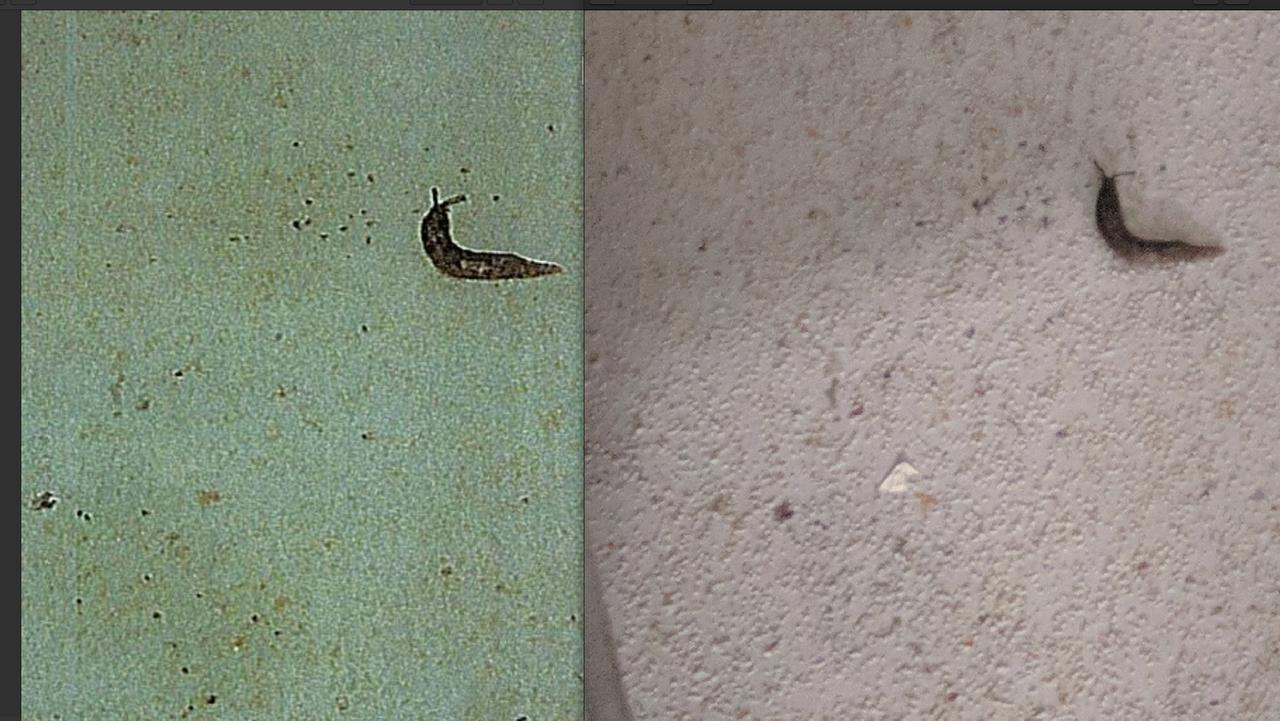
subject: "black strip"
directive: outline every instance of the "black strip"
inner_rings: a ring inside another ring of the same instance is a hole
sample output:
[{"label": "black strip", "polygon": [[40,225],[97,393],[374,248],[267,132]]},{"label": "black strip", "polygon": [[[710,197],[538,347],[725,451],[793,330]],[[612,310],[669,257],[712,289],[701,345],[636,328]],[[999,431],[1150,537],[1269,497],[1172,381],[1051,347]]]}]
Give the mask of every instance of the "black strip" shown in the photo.
[{"label": "black strip", "polygon": [[404,10],[680,10],[889,10],[893,11],[968,10],[1078,10],[1101,11],[1130,10],[1240,10],[1244,9],[1267,10],[1280,9],[1280,0],[1179,0],[1167,1],[1145,0],[1122,3],[1106,3],[1094,0],[1048,3],[1037,0],[1012,0],[979,2],[974,0],[933,0],[905,3],[888,0],[674,0],[655,2],[648,0],[371,0],[270,0],[263,2],[248,0],[196,0],[182,3],[159,1],[117,0],[0,0],[0,10],[40,9],[45,10]]}]

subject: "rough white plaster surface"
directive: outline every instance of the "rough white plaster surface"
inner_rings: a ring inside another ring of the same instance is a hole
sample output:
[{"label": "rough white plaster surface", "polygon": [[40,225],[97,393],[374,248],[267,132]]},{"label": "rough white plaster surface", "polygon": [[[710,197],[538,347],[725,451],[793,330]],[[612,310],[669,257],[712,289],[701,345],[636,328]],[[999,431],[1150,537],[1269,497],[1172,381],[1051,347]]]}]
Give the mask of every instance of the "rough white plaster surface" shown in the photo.
[{"label": "rough white plaster surface", "polygon": [[[629,708],[636,719],[1280,720],[1280,25],[1270,14],[604,13],[587,19],[587,449],[589,543],[599,566]],[[1134,228],[1225,243],[1228,252],[1208,262],[1135,269],[1114,258],[1094,230],[1095,158],[1112,170],[1137,170],[1119,183]],[[880,484],[900,461],[919,470],[909,493],[880,493]]]}]

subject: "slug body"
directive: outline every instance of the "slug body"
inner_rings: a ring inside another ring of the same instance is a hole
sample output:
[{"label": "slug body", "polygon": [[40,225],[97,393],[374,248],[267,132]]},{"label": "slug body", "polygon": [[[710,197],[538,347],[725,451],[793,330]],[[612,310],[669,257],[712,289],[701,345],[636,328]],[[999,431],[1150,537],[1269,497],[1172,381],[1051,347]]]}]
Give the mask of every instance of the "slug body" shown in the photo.
[{"label": "slug body", "polygon": [[437,188],[432,188],[432,206],[423,219],[421,229],[422,242],[426,254],[440,272],[458,279],[493,281],[539,277],[563,272],[561,266],[553,263],[530,259],[512,253],[475,251],[458,245],[452,239],[449,221],[449,206],[466,201],[465,195],[456,195],[440,201]]},{"label": "slug body", "polygon": [[1197,245],[1178,240],[1143,239],[1129,231],[1125,223],[1118,195],[1115,178],[1133,173],[1127,172],[1108,175],[1098,162],[1093,161],[1102,177],[1096,203],[1096,220],[1099,232],[1111,249],[1120,256],[1132,260],[1144,259],[1183,260],[1212,257],[1221,254],[1224,249],[1220,246]]}]

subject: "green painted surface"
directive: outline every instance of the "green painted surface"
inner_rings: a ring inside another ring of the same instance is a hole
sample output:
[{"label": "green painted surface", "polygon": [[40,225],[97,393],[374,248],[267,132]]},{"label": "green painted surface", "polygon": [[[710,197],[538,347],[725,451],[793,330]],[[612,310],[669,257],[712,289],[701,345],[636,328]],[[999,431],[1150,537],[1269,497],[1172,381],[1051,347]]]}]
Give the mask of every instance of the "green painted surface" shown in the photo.
[{"label": "green painted surface", "polygon": [[[26,13],[23,18],[22,457],[21,506],[24,719],[73,721],[182,718],[574,721],[581,717],[581,23],[579,13],[423,13]],[[560,276],[495,284],[458,281],[434,271],[422,252],[417,229],[432,185],[472,198],[452,212],[458,243],[554,260],[567,268]],[[52,509],[32,509],[32,498],[47,490],[59,499]]]}]

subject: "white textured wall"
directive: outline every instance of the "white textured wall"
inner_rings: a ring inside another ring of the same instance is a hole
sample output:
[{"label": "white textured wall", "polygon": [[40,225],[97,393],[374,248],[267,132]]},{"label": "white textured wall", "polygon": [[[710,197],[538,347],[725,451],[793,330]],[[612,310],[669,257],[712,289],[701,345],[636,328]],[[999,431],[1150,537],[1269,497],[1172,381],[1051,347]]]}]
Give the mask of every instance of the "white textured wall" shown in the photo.
[{"label": "white textured wall", "polygon": [[[1225,719],[1280,719],[1280,91],[1280,22],[1265,14],[638,14],[592,13],[587,20],[587,406],[589,546],[598,564],[628,702],[636,719]],[[1136,225],[1224,242],[1230,249],[1212,262],[1132,270],[1112,256],[1093,230],[1094,156],[1113,169],[1139,171],[1120,185]],[[908,493],[882,494],[880,482],[900,458],[922,472]]]}]

